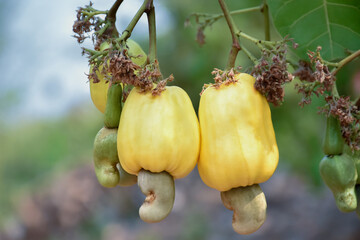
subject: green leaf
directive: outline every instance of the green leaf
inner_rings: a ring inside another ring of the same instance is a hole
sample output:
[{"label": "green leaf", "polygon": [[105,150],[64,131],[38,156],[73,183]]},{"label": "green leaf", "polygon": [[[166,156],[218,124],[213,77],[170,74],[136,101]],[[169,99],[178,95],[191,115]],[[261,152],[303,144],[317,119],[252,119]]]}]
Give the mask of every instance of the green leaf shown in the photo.
[{"label": "green leaf", "polygon": [[360,0],[268,0],[269,9],[275,26],[278,31],[283,37],[288,36],[295,39],[293,40],[300,45],[295,51],[300,58],[307,59],[306,54],[308,50],[315,51],[318,46],[322,46],[321,56],[329,61],[342,58],[348,55],[347,50],[354,51],[360,49]]}]

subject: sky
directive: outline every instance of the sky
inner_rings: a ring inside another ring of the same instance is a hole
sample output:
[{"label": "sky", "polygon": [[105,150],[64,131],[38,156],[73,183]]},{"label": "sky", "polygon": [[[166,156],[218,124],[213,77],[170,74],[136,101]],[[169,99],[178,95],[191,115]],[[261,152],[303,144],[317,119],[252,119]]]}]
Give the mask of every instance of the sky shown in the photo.
[{"label": "sky", "polygon": [[[88,4],[89,0],[65,0],[61,1],[35,0],[28,1],[24,0],[3,2],[0,0],[0,28],[0,70],[2,74],[0,81],[0,109],[1,119],[5,119],[10,122],[16,122],[16,119],[34,119],[50,117],[58,117],[64,115],[75,105],[91,103],[87,78],[85,74],[88,70],[87,58],[81,55],[81,47],[73,37],[72,26],[76,16],[75,10],[79,7]],[[117,18],[117,25],[119,32],[126,27],[141,4],[141,0],[125,0],[118,11]],[[154,5],[157,9],[157,28],[159,36],[169,30],[172,24],[171,17],[165,8],[160,5]],[[148,32],[146,17],[142,16],[131,37],[137,41],[146,40]],[[94,8],[102,10],[110,8],[115,0],[93,0]],[[91,48],[91,43],[89,39],[83,46]]]}]

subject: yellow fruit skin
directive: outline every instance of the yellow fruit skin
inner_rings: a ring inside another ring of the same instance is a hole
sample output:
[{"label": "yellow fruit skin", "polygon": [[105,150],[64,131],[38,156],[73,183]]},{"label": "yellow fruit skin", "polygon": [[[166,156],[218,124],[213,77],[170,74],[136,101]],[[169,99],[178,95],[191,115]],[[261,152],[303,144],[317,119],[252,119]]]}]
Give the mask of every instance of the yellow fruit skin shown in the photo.
[{"label": "yellow fruit skin", "polygon": [[272,175],[277,167],[279,155],[274,131],[272,123],[270,109],[267,101],[254,87],[255,80],[251,75],[242,73],[235,76],[238,82],[227,85],[222,84],[218,90],[214,87],[208,87],[203,93],[200,100],[199,111],[199,115],[201,134],[201,148],[198,169],[201,177],[205,184],[220,191],[225,191],[242,186],[247,186],[263,182],[269,179]]},{"label": "yellow fruit skin", "polygon": [[[92,82],[94,81],[90,81],[90,92],[91,98],[94,104],[99,111],[103,113],[105,112],[105,108],[107,99],[107,93],[109,85],[109,84],[110,83],[106,82],[105,76],[101,73],[103,67],[101,65],[96,73],[100,81],[101,82],[95,83]],[[126,43],[128,47],[128,53],[130,56],[134,56],[134,57],[130,59],[136,64],[140,66],[143,66],[146,62],[147,58],[146,54],[136,42],[130,39],[128,39]],[[100,50],[103,50],[109,48],[109,44],[106,42],[100,46]],[[93,66],[90,66],[90,73],[92,72]],[[136,57],[140,55],[142,56],[140,57]]]},{"label": "yellow fruit skin", "polygon": [[151,92],[145,93],[139,93],[137,88],[132,89],[124,105],[121,116],[118,131],[117,148],[120,162],[124,169],[129,173],[137,175],[140,170],[143,169],[153,172],[159,172],[166,171],[175,178],[182,178],[192,171],[198,160],[200,144],[200,133],[198,120],[194,110],[190,99],[185,91],[176,86],[166,87],[160,96],[152,96]]}]

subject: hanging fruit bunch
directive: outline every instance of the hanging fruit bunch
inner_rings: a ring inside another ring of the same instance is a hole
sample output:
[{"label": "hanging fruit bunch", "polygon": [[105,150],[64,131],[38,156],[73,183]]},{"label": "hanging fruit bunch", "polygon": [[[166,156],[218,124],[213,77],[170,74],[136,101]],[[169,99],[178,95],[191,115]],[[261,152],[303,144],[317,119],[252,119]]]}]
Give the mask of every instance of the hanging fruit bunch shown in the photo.
[{"label": "hanging fruit bunch", "polygon": [[360,218],[359,204],[360,198],[359,192],[360,174],[360,156],[358,151],[348,146],[343,137],[340,123],[338,119],[329,112],[329,116],[327,118],[326,130],[323,145],[323,151],[325,156],[320,163],[320,174],[324,182],[331,190],[334,196],[336,205],[341,212],[351,212],[356,211]]},{"label": "hanging fruit bunch", "polygon": [[[238,233],[245,234],[256,231],[264,221],[266,205],[265,198],[257,184],[267,180],[274,172],[278,159],[276,143],[267,102],[279,107],[284,100],[285,93],[283,85],[292,81],[295,75],[300,81],[294,86],[303,97],[299,105],[303,107],[311,102],[311,96],[323,96],[326,102],[325,106],[320,108],[320,113],[324,113],[327,119],[327,126],[323,150],[326,155],[320,163],[320,174],[326,184],[333,192],[336,204],[341,211],[347,212],[356,211],[359,215],[360,189],[359,165],[360,147],[360,99],[351,102],[350,96],[339,96],[335,82],[337,73],[347,64],[360,56],[359,41],[348,41],[339,52],[333,51],[339,47],[334,45],[336,37],[340,43],[342,37],[329,36],[329,42],[310,38],[316,32],[310,31],[308,35],[298,37],[302,44],[302,49],[307,49],[318,41],[330,48],[323,53],[334,60],[342,59],[337,62],[326,61],[320,54],[322,47],[317,45],[316,51],[303,53],[288,35],[299,36],[301,26],[303,33],[309,29],[307,23],[315,20],[305,13],[299,18],[287,19],[297,4],[301,5],[301,1],[293,1],[294,5],[286,7],[284,1],[263,1],[262,5],[230,12],[224,0],[218,0],[223,14],[212,14],[196,13],[192,14],[198,27],[197,39],[200,45],[205,43],[205,29],[222,17],[226,19],[232,38],[232,42],[227,65],[225,72],[215,69],[215,83],[206,85],[202,93],[199,110],[199,116],[201,132],[201,148],[199,164],[199,173],[206,184],[222,192],[221,197],[225,206],[234,212],[233,227]],[[265,39],[258,39],[237,28],[232,15],[260,10],[264,16]],[[243,51],[255,66],[247,71],[253,76],[237,73],[233,68],[239,51]],[[270,41],[269,13],[275,19],[274,24],[283,37],[281,41]],[[298,62],[286,51],[291,42],[296,56],[308,55],[310,62],[302,59]],[[254,44],[261,53],[261,57],[249,50],[243,40]],[[348,7],[352,7],[354,11],[349,17],[357,16],[358,5],[351,3]],[[293,73],[289,73],[289,65],[296,69]],[[347,24],[342,27],[351,29]],[[349,37],[354,33],[349,31]]]},{"label": "hanging fruit bunch", "polygon": [[[83,8],[79,8],[73,30],[79,43],[91,37],[95,49],[82,48],[89,59],[90,70],[88,74],[91,98],[95,106],[104,115],[104,126],[95,137],[94,148],[94,169],[99,182],[103,187],[129,186],[137,183],[146,198],[139,210],[140,219],[150,223],[162,221],[172,210],[175,198],[174,180],[188,175],[198,162],[199,175],[206,185],[219,191],[224,206],[233,212],[233,229],[240,234],[249,234],[258,230],[265,221],[267,205],[265,195],[259,185],[269,179],[275,172],[279,159],[279,153],[272,121],[269,103],[277,107],[283,103],[285,94],[283,85],[298,77],[302,83],[296,85],[298,92],[304,94],[300,106],[311,103],[311,95],[325,96],[326,104],[321,110],[328,117],[323,149],[325,156],[320,164],[320,173],[326,185],[332,190],[338,208],[345,212],[356,211],[360,216],[360,110],[360,99],[355,103],[348,97],[340,97],[336,90],[335,75],[344,65],[360,55],[360,49],[337,63],[326,62],[320,55],[321,46],[314,52],[307,52],[311,62],[300,61],[297,65],[287,59],[287,49],[290,42],[295,50],[298,45],[286,37],[279,41],[270,41],[269,12],[267,0],[258,6],[231,13],[223,0],[218,0],[223,14],[194,14],[198,28],[197,40],[201,44],[205,43],[204,29],[224,16],[232,37],[231,48],[225,71],[214,68],[214,83],[206,84],[201,93],[198,115],[199,122],[189,97],[185,91],[175,86],[166,86],[174,79],[173,74],[166,78],[162,76],[156,54],[156,38],[155,15],[153,0],[145,0],[127,27],[119,34],[115,25],[117,11],[123,0],[117,0],[109,10],[101,11],[94,9],[91,3]],[[265,21],[265,40],[255,38],[238,29],[231,15],[251,11],[262,11]],[[147,15],[149,30],[149,51],[147,55],[136,42],[129,38],[135,26],[143,14]],[[253,67],[241,72],[241,67],[235,67],[236,58],[241,49],[253,63]],[[262,55],[257,57],[241,43],[242,38],[252,42]],[[293,74],[288,71],[290,63],[298,68]],[[328,65],[334,67],[330,72]]]},{"label": "hanging fruit bunch", "polygon": [[[156,56],[156,46],[155,15],[153,1],[145,1],[127,28],[120,37],[115,26],[115,14],[122,1],[117,1],[109,11],[99,11],[93,8],[91,4],[78,10],[77,20],[74,25],[74,31],[79,42],[83,42],[89,33],[94,32],[91,36],[95,44],[94,50],[83,48],[84,53],[89,55],[90,70],[89,75],[91,99],[100,112],[104,113],[104,126],[95,137],[94,150],[94,160],[95,172],[100,184],[105,187],[128,186],[137,182],[141,190],[146,196],[145,202],[139,209],[140,218],[147,222],[158,222],[165,218],[171,211],[174,203],[175,193],[174,179],[184,177],[191,172],[197,163],[200,146],[200,133],[198,120],[189,97],[185,91],[176,86],[166,87],[167,82],[173,80],[173,76],[163,79]],[[149,22],[149,56],[147,56],[138,44],[129,37],[138,20],[146,12]],[[105,19],[99,18],[97,14],[105,14]]]},{"label": "hanging fruit bunch", "polygon": [[[338,65],[330,71],[326,63],[322,58],[320,53],[322,48],[318,47],[316,52],[308,52],[310,62],[300,62],[298,70],[293,74],[299,77],[301,83],[296,86],[299,92],[304,95],[300,105],[311,104],[311,95],[322,96],[326,102],[325,106],[321,107],[319,112],[326,116],[326,129],[323,144],[323,152],[325,156],[320,162],[319,166],[320,174],[324,182],[332,192],[335,200],[336,205],[341,212],[348,212],[359,211],[358,203],[360,200],[360,195],[356,193],[357,185],[360,181],[359,176],[360,173],[358,164],[360,145],[360,115],[358,103],[350,101],[349,95],[344,97],[339,95],[336,84],[336,73],[343,67],[343,63]],[[357,56],[354,54],[347,59],[340,61],[345,63]],[[314,72],[312,66],[316,69]]]},{"label": "hanging fruit bunch", "polygon": [[[170,212],[173,206],[175,197],[174,179],[184,177],[191,172],[200,158],[198,169],[203,180],[209,186],[221,191],[221,198],[225,206],[234,212],[233,230],[241,234],[248,234],[257,230],[265,222],[266,212],[266,203],[265,196],[258,184],[268,180],[274,172],[278,163],[279,155],[272,123],[268,100],[275,97],[277,103],[282,97],[268,91],[262,92],[266,97],[260,93],[256,86],[255,78],[248,74],[236,72],[233,68],[235,58],[230,62],[228,71],[215,70],[215,83],[208,85],[202,94],[199,110],[200,125],[188,95],[180,88],[175,86],[167,87],[167,82],[173,80],[173,76],[163,79],[156,56],[156,39],[154,7],[151,0],[145,1],[123,33],[119,35],[115,26],[115,14],[122,1],[117,1],[109,11],[97,11],[90,5],[78,10],[77,20],[74,25],[74,31],[79,42],[83,42],[89,33],[94,32],[91,36],[95,44],[94,50],[83,48],[84,53],[89,56],[90,69],[89,76],[91,97],[95,106],[104,114],[104,126],[95,137],[94,152],[95,173],[101,185],[106,187],[129,186],[136,182],[146,197],[144,204],[139,209],[140,218],[147,222],[158,222],[165,218]],[[147,14],[149,25],[149,56],[144,53],[139,45],[128,38],[143,12]],[[106,14],[105,19],[97,18],[97,14]],[[279,59],[277,65],[284,64],[284,59]],[[287,79],[285,73],[282,84]]]}]

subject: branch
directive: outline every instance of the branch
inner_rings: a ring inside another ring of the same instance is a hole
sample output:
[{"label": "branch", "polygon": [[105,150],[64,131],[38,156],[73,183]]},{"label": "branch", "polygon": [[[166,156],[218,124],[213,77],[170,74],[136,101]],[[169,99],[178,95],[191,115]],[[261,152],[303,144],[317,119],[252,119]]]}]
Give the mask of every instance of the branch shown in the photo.
[{"label": "branch", "polygon": [[[202,17],[204,20],[203,24],[209,26],[211,25],[220,19],[224,17],[224,13],[216,14],[198,13],[194,13],[189,16],[189,18],[195,16],[197,19]],[[258,6],[254,7],[236,10],[230,12],[230,15],[236,15],[249,12],[260,11],[262,7],[263,6]]]},{"label": "branch", "polygon": [[268,1],[264,0],[263,7],[262,6],[261,10],[264,15],[264,21],[265,35],[265,39],[266,41],[270,41],[270,24],[269,15],[269,11],[268,7],[267,2]]},{"label": "branch", "polygon": [[356,51],[350,55],[339,62],[337,66],[332,72],[332,73],[334,76],[347,64],[353,60],[360,56],[360,50],[358,50]]},{"label": "branch", "polygon": [[155,13],[155,9],[153,4],[153,0],[151,0],[148,4],[146,12],[148,21],[149,31],[149,53],[148,58],[150,63],[154,63],[156,59],[156,51],[157,53],[156,44],[156,28]]},{"label": "branch", "polygon": [[119,35],[118,31],[117,30],[115,22],[116,22],[116,14],[119,7],[123,1],[124,0],[116,0],[115,2],[108,12],[106,19],[110,22],[110,26],[109,28],[113,37],[118,37]]},{"label": "branch", "polygon": [[130,37],[133,30],[135,26],[141,17],[143,13],[147,10],[149,3],[153,1],[151,0],[144,0],[143,4],[141,6],[131,21],[127,27],[123,32],[119,39],[116,41],[120,43],[120,42],[125,41]]},{"label": "branch", "polygon": [[281,43],[283,41],[275,41],[261,40],[251,36],[241,31],[238,31],[236,34],[240,37],[242,37],[246,39],[251,41],[259,46],[261,50],[265,50],[265,47],[263,45],[270,47],[274,47],[276,45]]},{"label": "branch", "polygon": [[237,31],[238,33],[238,30],[235,24],[227,7],[224,1],[225,0],[218,0],[225,17],[226,20],[232,36],[232,47],[230,52],[229,55],[227,66],[226,68],[229,69],[234,67],[236,59],[238,53],[241,49],[238,38],[236,34]]},{"label": "branch", "polygon": [[257,62],[259,62],[256,58],[246,47],[242,46],[242,49],[244,52],[248,57],[255,65],[259,63]]},{"label": "branch", "polygon": [[124,0],[116,0],[116,1],[110,9],[108,13],[108,18],[110,21],[114,21],[115,23],[116,18],[116,14],[119,7],[123,1]]}]

